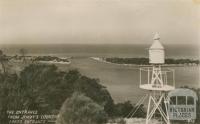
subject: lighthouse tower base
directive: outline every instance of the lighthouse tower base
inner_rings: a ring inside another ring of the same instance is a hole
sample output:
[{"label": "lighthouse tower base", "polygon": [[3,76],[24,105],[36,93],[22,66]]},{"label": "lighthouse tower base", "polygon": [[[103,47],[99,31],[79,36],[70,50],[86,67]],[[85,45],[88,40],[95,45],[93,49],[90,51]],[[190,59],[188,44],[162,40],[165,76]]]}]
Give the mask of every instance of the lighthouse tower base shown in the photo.
[{"label": "lighthouse tower base", "polygon": [[[167,97],[166,97],[164,92],[160,92],[160,95],[156,95],[155,92],[151,92],[150,94],[149,92],[149,98],[147,111],[146,120],[146,124],[150,124],[149,123],[152,118],[154,114],[155,116],[156,110],[160,113],[161,117],[161,118],[166,124],[170,124],[169,116],[167,112],[167,107],[169,102],[168,101]],[[163,100],[164,102],[164,106],[162,106]],[[164,111],[163,109],[164,107]]]}]

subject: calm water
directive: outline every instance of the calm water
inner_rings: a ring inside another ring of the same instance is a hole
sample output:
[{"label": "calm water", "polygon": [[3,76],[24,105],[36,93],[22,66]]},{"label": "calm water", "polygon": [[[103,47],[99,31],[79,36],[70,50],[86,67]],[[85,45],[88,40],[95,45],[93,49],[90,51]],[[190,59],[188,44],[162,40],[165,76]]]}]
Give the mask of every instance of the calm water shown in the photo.
[{"label": "calm water", "polygon": [[[99,62],[89,58],[77,58],[72,60],[72,64],[68,67],[75,68],[79,69],[81,73],[90,77],[97,78],[99,78],[102,84],[106,86],[117,103],[118,102],[128,100],[130,100],[134,102],[138,100],[147,93],[139,88],[139,72],[138,67],[110,64]],[[176,87],[186,86],[195,87],[195,88],[200,87],[199,71],[200,69],[199,67],[173,67],[174,70],[175,68],[176,82]],[[65,69],[65,66],[61,68]]]},{"label": "calm water", "polygon": [[[137,67],[132,67],[120,65],[111,64],[99,62],[89,58],[89,57],[93,56],[97,57],[147,57],[147,52],[146,48],[150,45],[2,45],[0,49],[3,49],[5,53],[10,54],[17,54],[20,48],[24,48],[28,49],[28,53],[31,55],[54,55],[58,56],[65,57],[73,56],[72,63],[71,65],[59,65],[60,69],[67,70],[73,68],[77,69],[83,74],[93,78],[99,78],[101,83],[108,88],[109,91],[116,102],[120,102],[122,101],[129,100],[134,102],[138,101],[141,97],[145,95],[145,91],[139,89],[139,71]],[[176,74],[176,87],[184,86],[186,85],[191,87],[200,88],[200,68],[196,66],[191,67],[172,67],[176,70],[175,76]],[[183,45],[175,46],[169,45],[165,47],[166,49],[166,57],[185,58],[195,58],[200,59],[199,51],[198,47],[194,46]]]}]

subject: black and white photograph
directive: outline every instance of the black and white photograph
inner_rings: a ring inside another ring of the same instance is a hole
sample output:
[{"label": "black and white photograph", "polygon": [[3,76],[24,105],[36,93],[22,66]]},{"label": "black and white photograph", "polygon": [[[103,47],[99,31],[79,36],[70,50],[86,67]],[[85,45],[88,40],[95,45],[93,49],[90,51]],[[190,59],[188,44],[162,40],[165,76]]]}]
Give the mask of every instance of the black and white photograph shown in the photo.
[{"label": "black and white photograph", "polygon": [[200,0],[0,0],[0,124],[200,124]]}]

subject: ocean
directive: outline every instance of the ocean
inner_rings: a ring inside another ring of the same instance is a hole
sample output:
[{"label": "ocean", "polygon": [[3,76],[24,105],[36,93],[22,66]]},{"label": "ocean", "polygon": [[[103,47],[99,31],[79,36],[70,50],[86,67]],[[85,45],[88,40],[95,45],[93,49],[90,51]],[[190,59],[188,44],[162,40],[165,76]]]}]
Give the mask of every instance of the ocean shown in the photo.
[{"label": "ocean", "polygon": [[[122,44],[93,44],[87,44],[83,45],[77,44],[30,44],[32,45],[26,44],[13,44],[9,45],[3,44],[0,47],[5,53],[10,54],[16,54],[20,53],[18,52],[20,48],[24,48],[27,49],[28,53],[31,55],[46,55],[67,56],[77,56],[88,57],[92,56],[103,57],[148,57],[148,49],[150,46],[150,44]],[[200,57],[200,50],[198,45],[165,45],[166,57],[185,58],[195,58],[199,59]]]},{"label": "ocean", "polygon": [[[112,44],[106,45],[91,45],[59,44],[52,44],[48,45],[42,44],[44,45],[1,45],[0,47],[6,54],[13,55],[18,54],[19,49],[23,48],[27,49],[28,53],[27,55],[50,55],[62,57],[72,57],[70,65],[58,65],[59,68],[63,70],[77,69],[84,75],[88,76],[92,78],[98,78],[101,84],[107,87],[108,90],[113,98],[115,102],[121,102],[129,100],[135,103],[143,96],[147,93],[146,91],[139,89],[139,67],[135,67],[120,65],[105,63],[94,60],[89,57],[148,57],[148,47],[151,45],[110,45]],[[175,70],[175,78],[176,88],[183,86],[187,86],[195,88],[200,88],[200,66],[190,66],[186,67],[170,67]],[[200,59],[200,52],[198,46],[192,45],[165,45],[166,57],[169,58],[181,58]]]}]

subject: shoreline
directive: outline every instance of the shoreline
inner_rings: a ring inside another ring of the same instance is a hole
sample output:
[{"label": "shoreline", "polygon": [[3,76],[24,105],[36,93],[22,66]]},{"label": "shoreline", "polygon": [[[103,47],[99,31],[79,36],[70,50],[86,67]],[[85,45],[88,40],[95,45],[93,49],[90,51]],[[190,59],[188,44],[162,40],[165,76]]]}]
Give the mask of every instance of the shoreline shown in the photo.
[{"label": "shoreline", "polygon": [[[25,60],[28,61],[43,63],[50,64],[67,64],[67,65],[71,64],[71,61],[69,59],[72,57],[64,57],[50,56],[25,56]],[[19,56],[15,56],[11,58],[11,61],[16,62],[23,62],[23,57]],[[44,59],[46,58],[48,57],[48,59]]]},{"label": "shoreline", "polygon": [[[88,57],[90,58],[96,61],[97,61],[109,64],[118,65],[128,66],[139,67],[148,67],[152,65],[144,65],[140,64],[142,65],[136,64],[122,64],[110,62],[105,60],[105,58],[101,57]],[[197,64],[195,65],[190,63],[191,65],[188,65],[189,63],[187,64],[163,64],[162,67],[189,67],[198,66],[199,68],[199,64]]]},{"label": "shoreline", "polygon": [[52,64],[67,64],[67,65],[71,64],[71,61],[67,62],[63,62],[53,61],[37,61],[41,63]]}]

